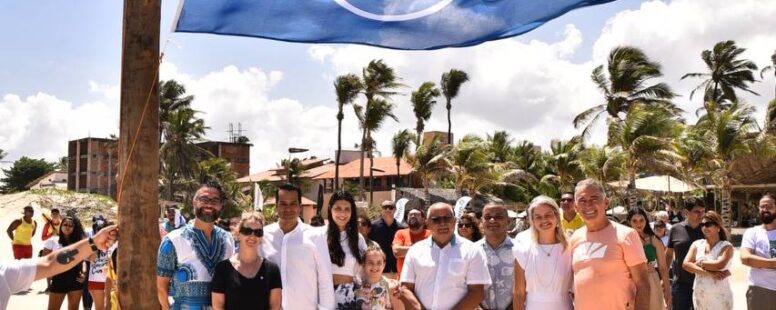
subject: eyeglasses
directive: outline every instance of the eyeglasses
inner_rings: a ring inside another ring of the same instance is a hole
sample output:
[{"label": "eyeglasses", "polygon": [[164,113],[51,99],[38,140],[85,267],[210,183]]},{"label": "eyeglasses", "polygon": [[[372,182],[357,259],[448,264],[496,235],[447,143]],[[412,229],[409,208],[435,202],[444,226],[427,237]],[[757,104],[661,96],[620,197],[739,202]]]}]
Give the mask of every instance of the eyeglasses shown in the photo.
[{"label": "eyeglasses", "polygon": [[572,202],[575,200],[572,198],[562,198],[561,197],[560,202]]},{"label": "eyeglasses", "polygon": [[458,223],[458,228],[472,228],[475,226],[471,223]]},{"label": "eyeglasses", "polygon": [[252,234],[257,237],[263,237],[264,233],[262,228],[253,229],[246,227],[242,227],[239,229],[239,233],[243,235],[247,236]]},{"label": "eyeglasses", "polygon": [[202,196],[201,197],[197,197],[196,200],[197,201],[202,204],[207,205],[221,205],[221,201],[222,202],[220,198],[210,198]]},{"label": "eyeglasses", "polygon": [[699,224],[703,227],[704,227],[708,228],[713,227],[718,225],[714,222],[702,222]]},{"label": "eyeglasses", "polygon": [[506,219],[506,217],[502,215],[493,216],[485,215],[484,217],[483,215],[483,220],[487,222],[488,221],[494,220],[499,221]]},{"label": "eyeglasses", "polygon": [[452,222],[453,218],[453,216],[433,216],[428,219],[433,223],[438,225],[441,224],[447,224]]},{"label": "eyeglasses", "polygon": [[385,205],[387,206],[382,206],[382,209],[385,210],[395,210],[396,207],[393,205]]}]

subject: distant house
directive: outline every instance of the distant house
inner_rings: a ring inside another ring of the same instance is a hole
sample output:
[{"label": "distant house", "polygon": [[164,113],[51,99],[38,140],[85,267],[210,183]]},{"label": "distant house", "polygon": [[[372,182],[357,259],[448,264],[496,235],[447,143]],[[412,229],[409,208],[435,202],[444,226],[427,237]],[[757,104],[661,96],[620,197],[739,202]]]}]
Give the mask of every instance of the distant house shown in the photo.
[{"label": "distant house", "polygon": [[46,188],[62,189],[67,190],[67,185],[68,173],[65,171],[52,171],[42,176],[27,184],[27,188],[32,189],[48,189]]},{"label": "distant house", "polygon": [[195,144],[199,147],[208,151],[213,154],[213,157],[222,158],[229,162],[231,170],[235,172],[239,178],[249,175],[250,165],[250,149],[253,144],[243,143],[213,141],[208,141]]},{"label": "distant house", "polygon": [[88,193],[98,193],[110,196],[115,198],[117,190],[117,184],[115,176],[118,170],[117,140],[113,139],[95,138],[89,137],[76,140],[69,141],[68,146],[68,174],[67,189],[73,191]]}]

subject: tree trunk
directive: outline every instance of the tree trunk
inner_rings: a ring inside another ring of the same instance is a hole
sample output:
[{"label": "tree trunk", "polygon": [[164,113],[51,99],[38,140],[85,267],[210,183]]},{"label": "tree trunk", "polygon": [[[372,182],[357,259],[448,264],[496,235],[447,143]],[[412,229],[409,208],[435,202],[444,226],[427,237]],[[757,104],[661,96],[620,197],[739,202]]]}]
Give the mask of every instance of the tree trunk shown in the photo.
[{"label": "tree trunk", "polygon": [[339,111],[337,115],[338,123],[337,146],[337,152],[335,156],[335,171],[334,188],[334,192],[337,192],[339,189],[339,178],[340,158],[340,154],[342,149],[341,144],[342,119],[344,118],[342,109],[342,105],[340,103],[339,107]]},{"label": "tree trunk", "polygon": [[448,97],[446,106],[447,110],[448,130],[447,140],[449,145],[452,145],[452,141],[451,124],[451,101]]},{"label": "tree trunk", "polygon": [[367,137],[367,130],[368,129],[364,128],[362,134],[362,138],[360,148],[360,161],[359,184],[359,188],[362,198],[364,198],[364,197],[363,193],[365,188],[364,177],[364,164],[365,154],[366,146],[365,148]]},{"label": "tree trunk", "polygon": [[121,231],[119,236],[118,275],[118,289],[121,307],[125,309],[156,309],[160,307],[157,300],[155,276],[157,251],[160,239],[159,234],[149,232],[149,228],[158,227],[159,129],[159,99],[158,94],[159,39],[161,0],[124,1],[120,112],[119,163],[118,220]]},{"label": "tree trunk", "polygon": [[424,204],[424,212],[428,209],[431,203],[431,198],[429,186],[430,186],[430,182],[428,179],[424,179],[423,181],[425,201]]},{"label": "tree trunk", "polygon": [[726,228],[727,228],[729,232],[732,225],[731,218],[731,198],[732,190],[729,181],[725,180],[721,189],[721,200],[720,198],[721,206],[721,216],[724,224]]},{"label": "tree trunk", "polygon": [[417,119],[416,128],[416,134],[417,132],[416,141],[416,146],[420,146],[422,141],[422,136],[424,128],[423,120],[419,118]]},{"label": "tree trunk", "polygon": [[373,185],[374,181],[373,176],[373,158],[372,149],[370,146],[369,157],[370,163],[370,167],[369,176],[370,174],[369,181],[369,189],[370,193],[369,200],[369,206],[370,208],[373,204]]},{"label": "tree trunk", "polygon": [[402,186],[403,185],[402,178],[400,172],[400,163],[401,159],[397,159],[396,165],[397,169],[397,179],[396,186],[397,188]]},{"label": "tree trunk", "polygon": [[629,209],[633,209],[637,207],[638,193],[635,183],[635,172],[630,172],[629,175],[629,182],[627,187],[627,191],[628,203]]}]

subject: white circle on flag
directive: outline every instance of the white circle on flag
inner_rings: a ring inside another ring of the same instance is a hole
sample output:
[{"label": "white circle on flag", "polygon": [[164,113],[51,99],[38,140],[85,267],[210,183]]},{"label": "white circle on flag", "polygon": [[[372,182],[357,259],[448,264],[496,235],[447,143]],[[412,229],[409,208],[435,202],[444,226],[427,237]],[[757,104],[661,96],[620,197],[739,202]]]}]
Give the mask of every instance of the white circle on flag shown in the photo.
[{"label": "white circle on flag", "polygon": [[452,0],[442,0],[431,6],[421,10],[414,12],[402,14],[389,15],[383,14],[377,14],[363,10],[353,5],[346,0],[333,0],[338,4],[349,11],[359,16],[369,19],[388,22],[389,21],[406,21],[416,19],[430,15],[439,11],[454,1]]}]

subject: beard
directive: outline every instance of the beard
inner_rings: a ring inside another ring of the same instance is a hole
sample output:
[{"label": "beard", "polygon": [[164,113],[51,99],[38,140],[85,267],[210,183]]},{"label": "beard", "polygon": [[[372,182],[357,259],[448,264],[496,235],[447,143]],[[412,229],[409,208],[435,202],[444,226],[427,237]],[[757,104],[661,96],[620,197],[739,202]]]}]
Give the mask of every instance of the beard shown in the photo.
[{"label": "beard", "polygon": [[195,214],[196,218],[204,222],[208,223],[212,223],[216,221],[219,217],[221,211],[214,208],[210,208],[214,210],[214,212],[210,214],[205,213],[204,211],[204,207],[200,207],[195,209]]},{"label": "beard", "polygon": [[408,221],[408,227],[413,230],[419,229],[421,227],[421,223],[419,219],[415,218],[413,218]]},{"label": "beard", "polygon": [[761,213],[760,214],[760,218],[763,224],[770,224],[773,222],[776,217],[773,213],[769,212],[763,212]]}]

